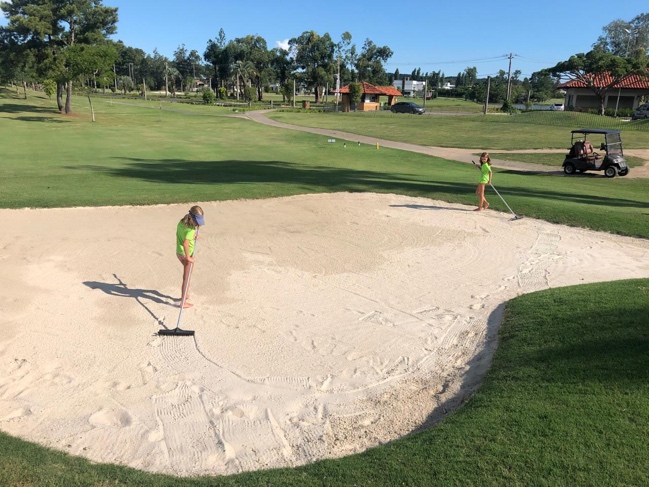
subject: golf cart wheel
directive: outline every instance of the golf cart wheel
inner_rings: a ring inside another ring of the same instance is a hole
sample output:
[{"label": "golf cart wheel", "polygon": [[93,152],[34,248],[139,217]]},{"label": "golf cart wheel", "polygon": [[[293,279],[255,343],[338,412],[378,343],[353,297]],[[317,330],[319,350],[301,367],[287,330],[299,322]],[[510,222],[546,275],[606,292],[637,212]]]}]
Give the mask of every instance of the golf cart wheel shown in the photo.
[{"label": "golf cart wheel", "polygon": [[575,173],[576,169],[575,165],[572,163],[568,163],[564,165],[564,173],[568,175],[571,175]]},{"label": "golf cart wheel", "polygon": [[612,178],[616,176],[617,172],[615,168],[613,167],[609,167],[605,169],[605,176],[609,178]]}]

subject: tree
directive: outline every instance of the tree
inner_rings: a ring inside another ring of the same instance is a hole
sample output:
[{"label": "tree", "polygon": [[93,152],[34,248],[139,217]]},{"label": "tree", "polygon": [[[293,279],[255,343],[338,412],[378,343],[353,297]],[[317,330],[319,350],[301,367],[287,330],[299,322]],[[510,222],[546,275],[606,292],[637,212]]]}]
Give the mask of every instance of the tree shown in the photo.
[{"label": "tree", "polygon": [[270,64],[271,54],[268,50],[266,40],[259,36],[248,35],[247,37],[235,39],[235,42],[239,45],[241,54],[245,62],[249,64],[248,75],[255,87],[257,92],[257,100],[262,102],[263,96],[263,82],[268,77],[270,70]]},{"label": "tree", "polygon": [[207,47],[203,55],[203,59],[212,66],[213,73],[215,80],[217,86],[224,86],[227,79],[230,74],[228,67],[230,63],[226,49],[226,38],[224,30],[221,28],[216,39],[208,41]]},{"label": "tree", "polygon": [[78,45],[96,45],[106,41],[107,37],[116,32],[117,8],[104,7],[101,0],[13,0],[0,3],[0,7],[9,21],[6,27],[13,35],[18,49],[23,53],[33,54],[40,76],[53,78],[57,83],[57,101],[61,109],[60,97],[65,84],[66,92],[65,112],[69,113],[71,109],[72,82],[79,74],[70,68],[73,64],[80,65],[77,58],[79,52],[66,52]]},{"label": "tree", "polygon": [[235,62],[232,68],[232,72],[235,74],[236,80],[236,98],[239,99],[240,93],[245,95],[245,87],[248,86],[248,80],[254,76],[255,72],[255,66],[251,62],[247,61],[240,60]]},{"label": "tree", "polygon": [[585,54],[581,53],[572,56],[566,61],[559,62],[554,66],[542,72],[548,72],[554,76],[558,76],[583,83],[585,87],[591,90],[597,98],[599,103],[599,114],[604,116],[605,106],[605,98],[608,91],[617,86],[631,76],[636,75],[647,76],[646,63],[634,58],[624,58],[600,49],[595,49]]},{"label": "tree", "polygon": [[290,58],[287,50],[280,48],[274,48],[270,53],[270,66],[274,77],[280,87],[280,92],[283,96],[283,101],[291,100],[293,93],[291,84],[290,93],[291,97],[287,97],[284,91],[284,86],[288,81],[294,68],[294,64]]},{"label": "tree", "polygon": [[293,92],[293,84],[287,81],[280,86],[280,92],[282,95],[285,101],[290,104],[292,102],[294,93]]},{"label": "tree", "polygon": [[385,46],[380,47],[375,45],[370,39],[366,39],[360,54],[355,65],[358,72],[358,80],[365,81],[377,85],[383,85],[387,84],[387,76],[383,64],[393,55],[393,51],[389,47]]},{"label": "tree", "polygon": [[541,102],[553,97],[555,90],[555,80],[551,77],[550,73],[541,71],[539,72],[532,73],[530,80],[529,79],[531,94],[531,98],[535,101]]},{"label": "tree", "polygon": [[354,110],[356,106],[361,100],[363,92],[363,87],[361,83],[351,83],[349,86],[349,94],[351,103]]},{"label": "tree", "polygon": [[603,33],[598,39],[592,48],[603,50],[619,56],[641,58],[647,55],[649,48],[649,12],[635,17],[629,22],[619,19],[613,21],[603,27]]},{"label": "tree", "polygon": [[352,80],[349,66],[352,62],[353,56],[355,53],[355,45],[352,45],[352,36],[347,30],[341,35],[341,39],[335,46],[335,58],[337,65],[338,74],[340,75],[340,79],[338,83],[338,88],[346,84]]},{"label": "tree", "polygon": [[300,77],[304,82],[306,86],[313,89],[315,93],[315,101],[317,104],[320,100],[321,88],[328,83],[333,81],[333,74],[336,68],[334,61],[334,56],[335,46],[329,34],[319,35],[313,31],[305,31],[299,37],[290,39],[289,44],[294,57],[296,68],[301,70]]}]

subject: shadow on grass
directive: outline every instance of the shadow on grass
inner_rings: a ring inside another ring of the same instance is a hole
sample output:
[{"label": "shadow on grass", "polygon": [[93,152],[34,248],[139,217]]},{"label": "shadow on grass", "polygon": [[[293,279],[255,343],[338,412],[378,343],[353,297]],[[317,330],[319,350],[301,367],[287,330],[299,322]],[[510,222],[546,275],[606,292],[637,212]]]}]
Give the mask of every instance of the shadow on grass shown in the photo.
[{"label": "shadow on grass", "polygon": [[343,191],[402,191],[408,194],[426,194],[432,192],[442,192],[461,195],[473,190],[473,184],[413,179],[399,174],[324,166],[312,166],[282,161],[254,161],[244,160],[206,161],[189,161],[180,159],[154,160],[127,158],[131,163],[124,167],[88,166],[71,166],[66,169],[83,169],[101,172],[120,178],[131,178],[151,182],[174,184],[229,184],[270,183],[304,185],[324,190]]},{"label": "shadow on grass", "polygon": [[58,115],[61,113],[57,110],[52,108],[38,106],[27,104],[12,104],[8,103],[6,104],[0,104],[0,112],[13,113],[38,113],[54,115]]},{"label": "shadow on grass", "polygon": [[46,117],[40,116],[21,116],[17,117],[12,117],[13,120],[28,122],[51,123],[66,123],[67,121],[60,118]]},{"label": "shadow on grass", "polygon": [[[637,299],[624,308],[624,313],[620,313],[620,306],[604,305],[595,309],[566,311],[562,318],[575,325],[566,332],[560,323],[544,326],[545,330],[554,336],[549,341],[546,334],[537,336],[537,348],[519,358],[519,365],[526,368],[530,366],[538,371],[538,380],[548,381],[551,377],[557,382],[572,384],[600,383],[617,387],[623,384],[638,384],[644,386],[649,380],[649,335],[646,324],[649,311],[649,302],[641,303]],[[606,292],[605,285],[599,285],[604,296]],[[574,292],[583,293],[583,289]]]},{"label": "shadow on grass", "polygon": [[[416,179],[409,176],[392,172],[371,171],[337,167],[299,164],[283,161],[254,161],[246,160],[196,161],[180,159],[159,160],[136,158],[116,158],[128,162],[126,166],[114,167],[90,165],[66,167],[68,169],[97,171],[119,178],[137,179],[143,181],[171,184],[258,184],[269,183],[303,185],[308,186],[314,191],[360,191],[393,192],[417,196],[439,197],[444,194],[473,198],[475,183],[423,179]],[[601,206],[608,206],[649,208],[649,204],[627,199],[535,189],[514,186],[499,189],[503,197],[514,196],[525,198],[537,198]]]}]

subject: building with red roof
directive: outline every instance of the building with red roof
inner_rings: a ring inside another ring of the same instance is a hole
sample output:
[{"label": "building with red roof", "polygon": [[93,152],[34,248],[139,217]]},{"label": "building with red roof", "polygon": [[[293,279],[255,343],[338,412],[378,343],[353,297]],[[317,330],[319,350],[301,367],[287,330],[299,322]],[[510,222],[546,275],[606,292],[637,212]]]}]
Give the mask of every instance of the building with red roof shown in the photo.
[{"label": "building with red roof", "polygon": [[[359,111],[375,111],[381,109],[380,97],[387,96],[387,105],[391,106],[395,103],[398,96],[402,96],[402,93],[393,86],[376,86],[366,82],[361,82],[362,88],[362,95],[361,100],[355,108]],[[343,111],[350,111],[351,107],[351,101],[349,93],[349,85],[339,88],[338,93],[342,94],[342,103]]]},{"label": "building with red roof", "polygon": [[579,111],[593,109],[599,109],[600,104],[594,90],[606,90],[604,97],[604,107],[616,109],[626,108],[634,109],[642,103],[643,97],[649,96],[649,76],[633,75],[626,78],[619,83],[615,83],[613,79],[608,73],[592,75],[590,79],[592,87],[588,87],[583,80],[571,80],[561,84],[557,87],[565,91],[565,105]]}]

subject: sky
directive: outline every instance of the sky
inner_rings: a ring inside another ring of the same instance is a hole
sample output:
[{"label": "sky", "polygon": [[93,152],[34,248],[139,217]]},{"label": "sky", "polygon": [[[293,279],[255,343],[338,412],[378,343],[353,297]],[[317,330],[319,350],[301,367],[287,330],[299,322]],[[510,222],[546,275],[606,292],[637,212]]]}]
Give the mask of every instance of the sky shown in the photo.
[{"label": "sky", "polygon": [[473,0],[456,1],[414,0],[403,2],[393,0],[308,2],[243,0],[239,1],[187,0],[174,1],[104,0],[103,5],[118,8],[117,34],[112,37],[152,55],[155,48],[160,54],[172,58],[175,50],[183,43],[188,50],[195,49],[202,56],[210,39],[217,39],[220,28],[224,30],[227,41],[248,35],[259,35],[265,39],[269,49],[285,44],[289,39],[311,30],[321,35],[328,33],[334,42],[338,42],[345,31],[349,32],[359,52],[368,37],[376,46],[388,46],[394,53],[385,66],[386,72],[408,74],[419,67],[422,73],[442,71],[446,76],[454,76],[468,67],[476,67],[480,78],[497,75],[500,70],[508,71],[511,54],[511,71],[520,70],[522,78],[567,59],[573,54],[589,51],[602,33],[602,28],[614,20],[630,21],[635,16],[649,12],[648,0],[592,0],[576,3],[554,0],[544,0],[533,2],[512,2],[508,0],[477,1]]}]

